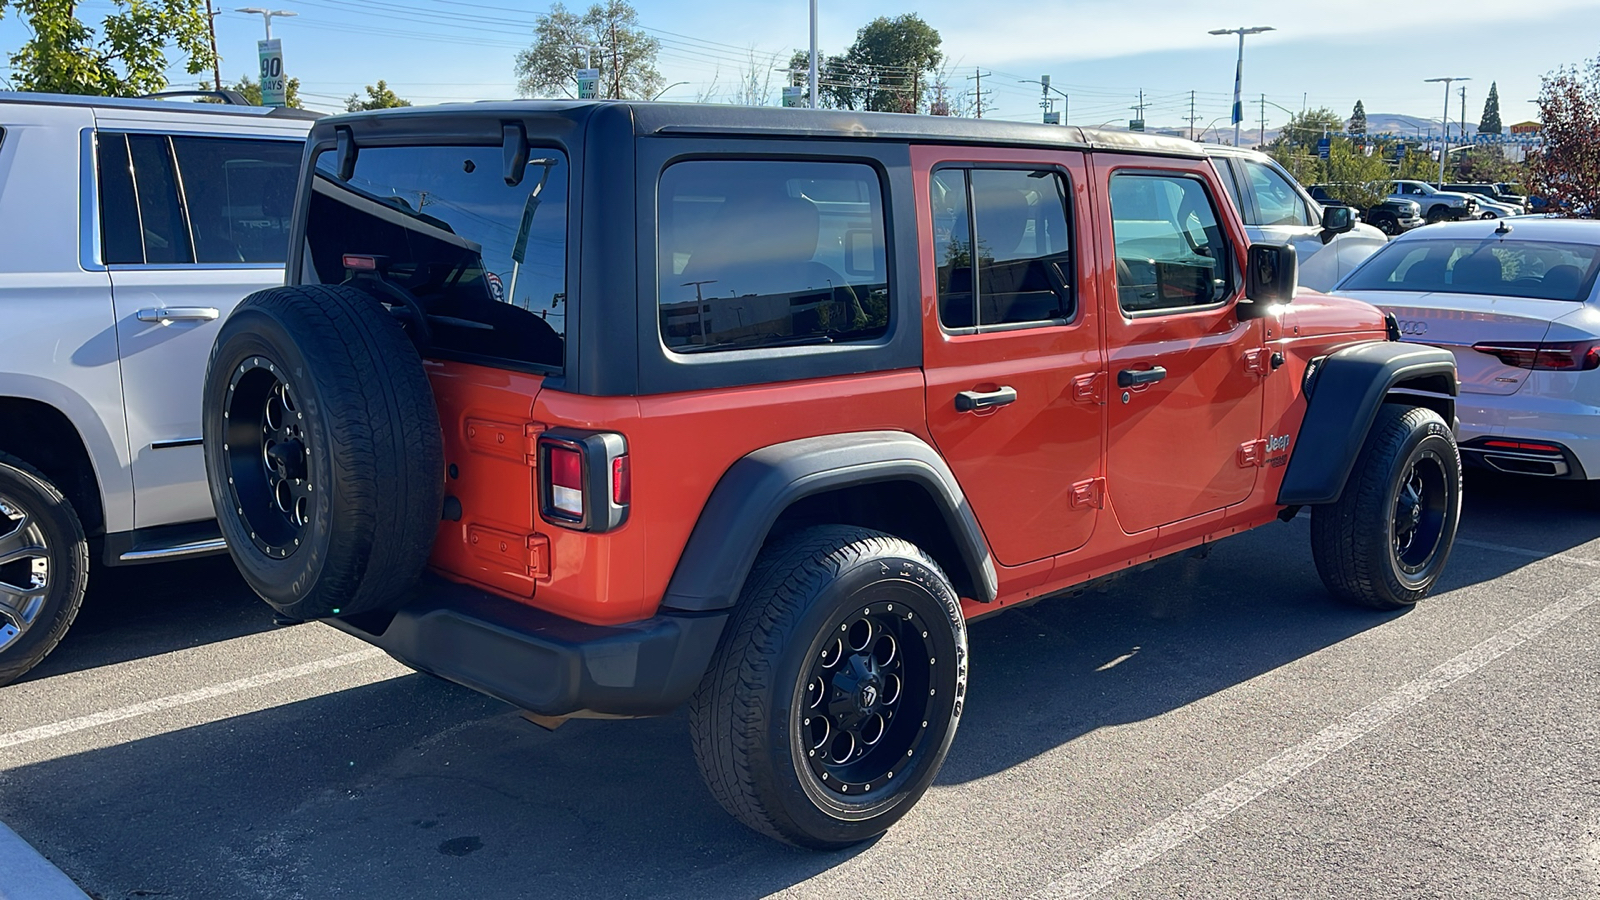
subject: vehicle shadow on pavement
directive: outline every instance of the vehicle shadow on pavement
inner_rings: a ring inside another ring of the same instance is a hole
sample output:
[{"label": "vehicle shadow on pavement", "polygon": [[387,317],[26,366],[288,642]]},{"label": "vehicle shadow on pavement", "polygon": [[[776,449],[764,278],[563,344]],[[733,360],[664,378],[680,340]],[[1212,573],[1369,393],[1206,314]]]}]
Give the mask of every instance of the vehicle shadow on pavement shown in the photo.
[{"label": "vehicle shadow on pavement", "polygon": [[[74,755],[36,760],[0,773],[0,816],[91,891],[106,898],[150,894],[252,898],[357,896],[430,897],[756,897],[801,883],[873,848],[826,855],[794,851],[753,833],[726,816],[699,781],[683,716],[618,722],[575,721],[546,733],[490,699],[426,676],[409,675]],[[954,786],[1022,764],[1099,728],[1158,716],[1396,620],[1396,615],[1345,608],[1329,598],[1311,564],[1305,519],[1222,542],[1208,560],[1174,559],[1092,591],[972,624],[972,682],[962,725],[939,783]],[[1534,561],[1514,553],[1460,552],[1441,583],[1440,592],[1493,579]],[[1547,513],[1548,532],[1530,533],[1523,547],[1576,547],[1600,530],[1600,517],[1573,506]],[[1538,508],[1520,485],[1503,497],[1487,489],[1469,507],[1468,532],[1490,541],[1499,520]],[[224,632],[232,613],[214,623]]]},{"label": "vehicle shadow on pavement", "polygon": [[221,641],[272,629],[272,613],[243,582],[230,558],[224,555],[194,560],[137,566],[93,569],[83,607],[62,643],[21,681],[31,681]]}]

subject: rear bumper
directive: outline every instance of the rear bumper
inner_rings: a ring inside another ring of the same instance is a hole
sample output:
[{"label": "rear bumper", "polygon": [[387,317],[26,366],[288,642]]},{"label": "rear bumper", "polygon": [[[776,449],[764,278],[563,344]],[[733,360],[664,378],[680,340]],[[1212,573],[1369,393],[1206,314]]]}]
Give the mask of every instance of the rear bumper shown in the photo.
[{"label": "rear bumper", "polygon": [[[1501,466],[1488,459],[1481,445],[1490,440],[1533,442],[1560,447],[1567,472],[1560,472],[1561,466],[1530,465],[1520,469],[1523,473],[1570,479],[1600,478],[1600,408],[1576,397],[1552,397],[1540,394],[1531,383],[1515,394],[1500,396],[1462,392],[1457,407],[1461,423],[1459,438],[1463,455],[1472,461],[1505,471],[1520,471],[1515,461],[1501,460]],[[1547,454],[1520,452],[1530,463]]]},{"label": "rear bumper", "polygon": [[327,621],[335,627],[375,645],[410,666],[543,715],[651,716],[669,713],[692,695],[708,665],[727,619],[728,613],[668,613],[620,626],[597,626],[571,620],[468,587],[427,575],[411,600],[395,613],[374,613]]}]

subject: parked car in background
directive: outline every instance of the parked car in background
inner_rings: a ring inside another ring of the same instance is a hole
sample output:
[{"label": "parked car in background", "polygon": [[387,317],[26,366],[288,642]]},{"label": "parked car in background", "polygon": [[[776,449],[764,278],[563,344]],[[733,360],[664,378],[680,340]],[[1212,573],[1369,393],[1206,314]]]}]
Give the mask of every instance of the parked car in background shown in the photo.
[{"label": "parked car in background", "polygon": [[[1385,198],[1378,204],[1365,207],[1356,207],[1363,220],[1388,236],[1400,234],[1425,224],[1420,205],[1411,199]],[[1349,205],[1333,196],[1335,185],[1314,185],[1307,189],[1313,199],[1325,206]]]},{"label": "parked car in background", "polygon": [[1526,214],[1525,211],[1520,204],[1507,203],[1481,195],[1477,197],[1478,207],[1477,219],[1496,219]]},{"label": "parked car in background", "polygon": [[1390,198],[1410,199],[1418,203],[1428,224],[1446,221],[1478,218],[1478,204],[1476,195],[1442,191],[1425,182],[1412,180],[1400,180],[1388,183],[1387,194]]},{"label": "parked car in background", "polygon": [[1600,221],[1522,218],[1493,223],[1448,223],[1398,237],[1338,285],[1337,294],[1371,302],[1396,316],[1403,340],[1448,348],[1456,355],[1461,388],[1459,405],[1461,451],[1467,461],[1505,472],[1573,480],[1600,479],[1600,294],[1595,286],[1600,265]]},{"label": "parked car in background", "polygon": [[1477,195],[1480,199],[1480,204],[1487,201],[1509,207],[1515,211],[1504,215],[1527,213],[1526,198],[1520,195],[1508,193],[1502,190],[1498,184],[1490,183],[1454,183],[1443,185],[1442,189],[1447,191]]},{"label": "parked car in background", "polygon": [[1386,242],[1385,234],[1374,226],[1361,223],[1343,207],[1324,207],[1270,156],[1256,151],[1206,143],[1204,148],[1239,208],[1251,240],[1290,243],[1297,249],[1301,285],[1324,292]]},{"label": "parked car in background", "polygon": [[282,283],[288,227],[309,115],[296,110],[0,92],[0,367],[0,685],[35,666],[62,638],[80,607],[91,564],[127,565],[222,551],[201,454],[200,384],[216,330],[238,299],[259,288]]}]

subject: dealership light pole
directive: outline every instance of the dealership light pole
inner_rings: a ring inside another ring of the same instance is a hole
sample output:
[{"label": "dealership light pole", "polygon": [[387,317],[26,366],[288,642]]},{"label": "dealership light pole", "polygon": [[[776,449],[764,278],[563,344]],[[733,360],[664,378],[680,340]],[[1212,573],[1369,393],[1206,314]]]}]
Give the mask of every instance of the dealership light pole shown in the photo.
[{"label": "dealership light pole", "polygon": [[1450,86],[1452,82],[1472,80],[1468,77],[1437,77],[1425,79],[1425,83],[1444,83],[1444,111],[1442,125],[1439,172],[1438,179],[1438,184],[1441,189],[1444,183],[1444,173],[1449,144],[1448,137],[1448,110],[1450,98]]},{"label": "dealership light pole", "polygon": [[1208,31],[1212,35],[1238,34],[1239,43],[1233,104],[1232,119],[1235,128],[1234,145],[1238,147],[1240,140],[1240,128],[1242,121],[1242,71],[1245,36],[1277,30],[1270,26],[1257,26],[1231,29],[1219,29]]},{"label": "dealership light pole", "polygon": [[819,107],[818,91],[819,87],[819,68],[817,35],[818,31],[817,0],[810,0],[809,22],[810,28],[808,83],[810,107],[814,109]]},{"label": "dealership light pole", "polygon": [[236,12],[248,14],[259,14],[263,16],[265,25],[265,36],[267,40],[271,40],[271,21],[273,17],[292,17],[297,16],[296,12],[284,10],[271,10],[255,7],[237,8]]}]

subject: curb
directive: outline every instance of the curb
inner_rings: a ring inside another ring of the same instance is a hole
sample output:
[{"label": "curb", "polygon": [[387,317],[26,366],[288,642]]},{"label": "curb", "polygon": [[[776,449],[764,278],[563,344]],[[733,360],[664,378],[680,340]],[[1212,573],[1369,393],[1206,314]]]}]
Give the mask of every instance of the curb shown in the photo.
[{"label": "curb", "polygon": [[0,821],[0,900],[89,900],[88,896],[69,878],[6,825]]}]

